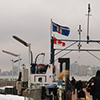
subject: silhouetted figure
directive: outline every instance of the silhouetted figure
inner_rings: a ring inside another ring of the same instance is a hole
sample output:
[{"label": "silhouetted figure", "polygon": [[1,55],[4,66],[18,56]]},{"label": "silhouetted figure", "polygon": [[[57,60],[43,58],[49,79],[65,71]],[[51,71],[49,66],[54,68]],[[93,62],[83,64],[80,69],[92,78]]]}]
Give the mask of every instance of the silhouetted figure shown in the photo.
[{"label": "silhouetted figure", "polygon": [[71,81],[69,79],[69,89],[72,93]]},{"label": "silhouetted figure", "polygon": [[89,85],[91,82],[91,86],[90,95],[92,95],[92,99],[95,100],[100,100],[100,71],[99,69],[96,73],[96,76],[91,78],[88,82]]},{"label": "silhouetted figure", "polygon": [[41,82],[42,82],[42,78],[39,78],[38,81]]},{"label": "silhouetted figure", "polygon": [[19,81],[21,81],[22,73],[21,71],[19,74],[18,82]]},{"label": "silhouetted figure", "polygon": [[83,86],[83,84],[81,80],[80,80],[76,83],[77,93],[77,98],[80,100],[80,98],[85,98],[85,100],[86,100],[86,96],[84,91],[82,90]]},{"label": "silhouetted figure", "polygon": [[73,94],[75,94],[75,87],[76,81],[74,77],[72,77],[71,83]]},{"label": "silhouetted figure", "polygon": [[81,91],[83,87],[82,86],[83,84],[81,80],[80,80],[76,83],[77,93],[80,89]]}]

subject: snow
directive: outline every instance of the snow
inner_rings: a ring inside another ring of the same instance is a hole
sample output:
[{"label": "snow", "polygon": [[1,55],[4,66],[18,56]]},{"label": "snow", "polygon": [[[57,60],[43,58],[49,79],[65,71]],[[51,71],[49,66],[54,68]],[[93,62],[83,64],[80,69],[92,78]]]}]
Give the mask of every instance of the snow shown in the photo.
[{"label": "snow", "polygon": [[[14,95],[4,95],[0,94],[0,100],[29,100],[28,98],[20,96]],[[31,100],[33,100],[32,98]],[[27,99],[25,99],[25,98],[26,98]]]},{"label": "snow", "polygon": [[[29,100],[27,97],[20,96],[16,95],[6,94],[8,95],[0,94],[0,100]],[[3,86],[5,87],[0,87],[1,90],[4,90],[6,88],[13,88],[13,86]],[[33,100],[32,97],[30,100]]]},{"label": "snow", "polygon": [[13,88],[13,86],[3,86],[5,87],[0,87],[0,89],[11,88]]}]

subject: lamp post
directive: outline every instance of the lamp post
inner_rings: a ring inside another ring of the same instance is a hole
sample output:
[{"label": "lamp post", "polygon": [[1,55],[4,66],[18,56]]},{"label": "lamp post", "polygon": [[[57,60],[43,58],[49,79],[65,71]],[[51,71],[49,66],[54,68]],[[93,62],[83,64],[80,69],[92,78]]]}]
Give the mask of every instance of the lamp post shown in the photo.
[{"label": "lamp post", "polygon": [[11,60],[12,62],[12,82],[13,80],[13,68],[14,64],[13,60]]},{"label": "lamp post", "polygon": [[16,36],[14,36],[12,37],[21,43],[25,46],[29,48],[29,63],[28,76],[28,88],[30,88],[30,73],[31,61],[31,44],[26,42],[18,37]]},{"label": "lamp post", "polygon": [[20,60],[20,54],[16,54],[3,50],[1,51],[8,54],[9,54],[13,56],[18,57],[18,60],[17,60],[13,61],[12,59],[12,80],[13,78],[13,63],[17,62],[18,61],[18,77],[19,75],[20,63],[21,58]]},{"label": "lamp post", "polygon": [[[11,60],[12,62],[12,82],[13,80],[13,71],[14,63],[18,62],[19,60],[20,59],[17,60],[13,61],[15,60]],[[21,68],[18,68],[18,76],[19,74],[19,69]],[[21,58],[20,60],[22,60]],[[19,65],[19,64],[18,63],[18,65]]]}]

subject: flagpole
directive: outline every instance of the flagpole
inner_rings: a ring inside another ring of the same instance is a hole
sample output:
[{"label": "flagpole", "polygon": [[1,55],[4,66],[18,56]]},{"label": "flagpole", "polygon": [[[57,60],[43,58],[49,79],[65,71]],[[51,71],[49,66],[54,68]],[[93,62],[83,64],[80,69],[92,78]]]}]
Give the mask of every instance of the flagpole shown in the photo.
[{"label": "flagpole", "polygon": [[51,22],[50,33],[50,39],[52,35],[53,26],[52,28],[52,20],[51,18]]},{"label": "flagpole", "polygon": [[52,20],[51,18],[51,22],[50,35],[50,41],[51,45],[50,58],[50,64],[53,64],[54,66],[54,39],[52,35],[53,26],[52,25]]},{"label": "flagpole", "polygon": [[[50,29],[50,47],[51,49],[52,39],[52,20],[51,18]],[[50,49],[50,65],[52,61],[51,62],[52,58],[52,51]]]},{"label": "flagpole", "polygon": [[89,43],[89,22],[90,10],[90,4],[88,4],[88,15],[87,28],[87,43]]}]

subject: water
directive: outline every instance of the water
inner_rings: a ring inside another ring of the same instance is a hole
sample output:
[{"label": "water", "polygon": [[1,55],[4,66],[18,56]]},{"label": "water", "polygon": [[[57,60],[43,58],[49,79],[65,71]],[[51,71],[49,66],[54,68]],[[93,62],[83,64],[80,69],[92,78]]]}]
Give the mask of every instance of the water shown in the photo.
[{"label": "water", "polygon": [[[73,76],[76,80],[77,82],[78,80],[85,81],[89,81],[91,78],[92,77],[94,76]],[[70,81],[71,79],[72,75],[71,77],[70,75]]]},{"label": "water", "polygon": [[12,80],[12,76],[0,76],[0,81],[5,80],[6,81],[17,80],[18,78],[18,76],[13,76],[13,78]]},{"label": "water", "polygon": [[[85,81],[87,81],[92,77],[94,76],[73,76],[76,80],[76,81],[80,80]],[[12,76],[0,76],[0,80],[5,80],[8,81],[6,80],[11,81],[12,80]],[[13,80],[17,80],[18,78],[18,76],[13,76]],[[71,77],[70,75],[70,81],[71,79],[72,75]]]}]

